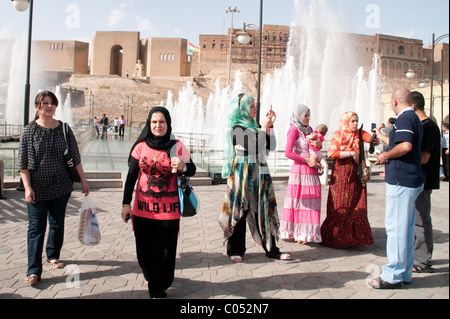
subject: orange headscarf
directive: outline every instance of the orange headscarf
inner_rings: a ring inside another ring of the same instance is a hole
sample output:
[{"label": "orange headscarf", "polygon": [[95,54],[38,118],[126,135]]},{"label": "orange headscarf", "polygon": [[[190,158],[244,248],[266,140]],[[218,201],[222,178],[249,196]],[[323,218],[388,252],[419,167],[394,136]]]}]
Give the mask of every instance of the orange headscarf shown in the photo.
[{"label": "orange headscarf", "polygon": [[351,131],[349,128],[349,123],[352,116],[357,115],[355,112],[350,111],[343,114],[340,120],[340,125],[339,130],[334,133],[328,150],[328,157],[333,157],[334,153],[342,151],[355,151],[359,156],[359,130],[355,131]]}]

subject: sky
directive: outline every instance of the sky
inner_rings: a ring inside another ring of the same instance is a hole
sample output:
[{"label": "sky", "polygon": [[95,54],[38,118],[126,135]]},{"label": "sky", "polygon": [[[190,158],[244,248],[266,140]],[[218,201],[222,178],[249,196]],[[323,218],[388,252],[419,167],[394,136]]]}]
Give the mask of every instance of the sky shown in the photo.
[{"label": "sky", "polygon": [[[96,31],[139,31],[141,38],[158,37],[183,38],[198,46],[200,34],[225,34],[231,23],[231,14],[226,12],[229,7],[237,7],[240,12],[234,15],[234,28],[242,28],[244,23],[258,25],[260,1],[255,0],[102,0],[34,0],[33,27],[33,40],[74,40],[90,42]],[[432,41],[432,34],[436,33],[436,37],[449,33],[449,0],[443,0],[347,0],[310,0],[314,1],[324,1],[328,5],[343,13],[344,32],[373,35],[379,33],[423,40],[424,45],[430,45]],[[21,12],[16,11],[9,0],[1,0],[0,5],[0,39],[19,37],[26,37],[28,29],[28,11]],[[263,24],[290,25],[294,17],[294,0],[263,0]],[[448,37],[442,41],[449,43]]]}]

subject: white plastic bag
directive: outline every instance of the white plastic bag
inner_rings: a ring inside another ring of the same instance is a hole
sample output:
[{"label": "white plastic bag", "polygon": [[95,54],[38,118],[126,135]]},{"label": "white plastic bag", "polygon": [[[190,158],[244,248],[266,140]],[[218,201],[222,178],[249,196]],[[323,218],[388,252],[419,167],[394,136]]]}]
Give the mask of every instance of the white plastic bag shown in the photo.
[{"label": "white plastic bag", "polygon": [[96,210],[90,195],[84,196],[84,200],[80,209],[79,208],[80,216],[80,221],[79,225],[78,238],[82,244],[91,245],[95,245],[99,243],[101,238],[101,235],[98,221],[96,217]]}]

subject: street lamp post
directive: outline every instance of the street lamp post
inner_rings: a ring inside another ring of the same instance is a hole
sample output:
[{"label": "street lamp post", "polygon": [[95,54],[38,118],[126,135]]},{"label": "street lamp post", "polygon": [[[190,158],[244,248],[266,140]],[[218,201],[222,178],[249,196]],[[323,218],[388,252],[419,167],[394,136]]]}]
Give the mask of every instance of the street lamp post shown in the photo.
[{"label": "street lamp post", "polygon": [[[261,102],[260,104],[261,86],[262,60],[262,40],[263,6],[263,0],[260,0],[259,23],[259,44],[258,65],[258,69],[257,92],[257,97],[256,101],[257,111],[256,120],[258,124],[260,121],[260,110]],[[251,35],[246,31],[246,27],[249,26],[244,23],[244,30],[238,33],[237,35],[239,43],[245,45],[249,43]]]},{"label": "street lamp post", "polygon": [[228,75],[227,82],[228,88],[230,88],[230,84],[231,64],[232,47],[233,27],[233,22],[234,14],[236,13],[240,13],[240,11],[236,8],[238,7],[229,7],[229,9],[225,12],[227,13],[231,13],[231,19],[230,38],[229,46],[228,63]]},{"label": "street lamp post", "polygon": [[29,121],[29,115],[30,93],[30,73],[31,57],[32,35],[32,29],[33,7],[33,0],[10,0],[13,2],[13,6],[19,11],[25,11],[29,8],[29,19],[28,32],[27,53],[27,57],[26,78],[25,85],[24,106],[24,121],[23,125],[26,126]]},{"label": "street lamp post", "polygon": [[[432,52],[431,71],[431,99],[430,110],[430,114],[433,115],[433,108],[434,104],[433,95],[433,88],[434,72],[434,68],[435,56],[434,58],[436,44],[437,44],[442,40],[449,37],[449,34],[445,34],[441,36],[436,39],[435,37],[435,33],[433,33],[432,38]],[[443,60],[441,60],[441,64],[443,64]]]},{"label": "street lamp post", "polygon": [[[444,117],[443,110],[444,90],[443,63],[444,59],[448,56],[448,52],[444,55],[442,50],[441,53],[441,74],[440,78],[435,77],[437,76],[432,75],[431,80],[431,88],[433,88],[433,80],[439,83],[441,90],[441,124],[443,123]],[[415,70],[409,68],[405,73],[406,78],[411,79],[415,78],[416,74]],[[432,106],[434,102],[433,90],[431,90],[430,101],[430,117],[432,118],[434,117],[433,113]],[[426,80],[422,75],[422,80],[418,83],[420,88],[424,88],[428,82],[427,81],[428,77]],[[429,74],[433,74],[432,69],[422,65],[418,66],[419,67]]]}]

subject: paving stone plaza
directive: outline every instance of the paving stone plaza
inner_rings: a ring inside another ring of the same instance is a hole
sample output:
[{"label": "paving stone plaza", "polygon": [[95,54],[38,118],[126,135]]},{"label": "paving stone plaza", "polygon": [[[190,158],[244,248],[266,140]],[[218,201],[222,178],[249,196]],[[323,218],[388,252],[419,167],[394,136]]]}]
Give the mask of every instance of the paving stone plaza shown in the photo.
[{"label": "paving stone plaza", "polygon": [[[261,247],[257,246],[247,231],[247,251],[241,264],[234,264],[227,257],[218,218],[225,192],[225,185],[194,186],[201,202],[200,212],[194,217],[182,219],[178,244],[175,279],[171,288],[167,291],[169,299],[273,299],[291,300],[318,299],[449,299],[449,182],[441,182],[441,189],[432,193],[432,214],[434,229],[434,250],[433,261],[434,273],[414,274],[412,283],[397,290],[376,290],[369,287],[367,281],[373,276],[378,276],[382,267],[387,261],[385,249],[386,239],[384,223],[385,203],[385,183],[381,177],[375,177],[368,185],[368,214],[374,237],[375,245],[366,248],[334,249],[315,244],[302,245],[295,242],[279,241],[281,251],[292,254],[292,261],[280,261],[267,258]],[[136,258],[134,235],[130,224],[124,224],[120,217],[123,188],[95,188],[90,191],[97,208],[102,237],[100,244],[93,246],[82,245],[77,238],[79,215],[78,211],[84,196],[79,189],[74,191],[67,208],[65,238],[61,259],[66,265],[65,269],[54,269],[45,263],[41,282],[32,286],[24,282],[27,266],[27,215],[22,193],[10,188],[3,193],[8,199],[0,201],[0,260],[0,299],[32,298],[37,299],[149,299],[148,291]],[[275,182],[277,200],[280,215],[287,183],[286,178],[277,178]],[[322,222],[325,217],[328,186],[322,186]]]}]

